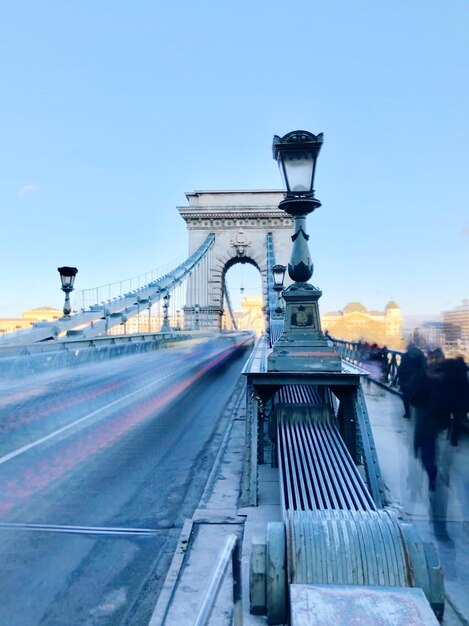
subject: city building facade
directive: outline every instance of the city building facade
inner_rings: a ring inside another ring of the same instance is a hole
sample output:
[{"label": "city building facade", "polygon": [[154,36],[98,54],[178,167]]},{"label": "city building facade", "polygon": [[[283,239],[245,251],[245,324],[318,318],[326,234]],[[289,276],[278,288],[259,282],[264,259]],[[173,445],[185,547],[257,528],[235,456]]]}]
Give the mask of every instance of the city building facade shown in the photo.
[{"label": "city building facade", "polygon": [[445,341],[447,345],[453,345],[461,348],[465,350],[469,350],[469,299],[464,299],[461,305],[457,306],[451,310],[447,311],[443,311],[443,321],[445,325]]},{"label": "city building facade", "polygon": [[404,348],[404,341],[402,335],[402,324],[403,320],[401,310],[394,301],[390,301],[386,306],[383,312],[377,311],[368,311],[364,305],[359,302],[348,303],[341,311],[327,313],[321,316],[322,329],[330,334],[334,338],[352,341],[365,341],[398,350]]},{"label": "city building facade", "polygon": [[30,309],[23,312],[22,317],[0,318],[0,333],[3,337],[6,333],[18,332],[22,330],[29,329],[36,323],[45,321],[50,322],[54,321],[60,318],[63,314],[61,310],[45,306],[42,307]]},{"label": "city building facade", "polygon": [[[256,335],[259,336],[265,332],[265,318],[263,310],[263,301],[262,296],[244,296],[241,301],[241,309],[233,312],[238,330],[248,330],[255,331]],[[224,321],[228,330],[232,328],[230,316],[225,312],[226,319]]]}]

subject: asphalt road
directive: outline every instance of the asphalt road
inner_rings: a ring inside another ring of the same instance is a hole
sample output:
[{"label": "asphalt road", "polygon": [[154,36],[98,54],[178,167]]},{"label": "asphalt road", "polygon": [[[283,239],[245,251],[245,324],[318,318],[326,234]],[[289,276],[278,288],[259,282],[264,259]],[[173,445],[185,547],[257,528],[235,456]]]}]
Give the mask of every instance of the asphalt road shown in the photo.
[{"label": "asphalt road", "polygon": [[10,626],[141,625],[148,623],[185,518],[190,516],[200,499],[230,412],[223,410],[238,380],[247,352],[240,350],[230,356],[231,350],[217,342],[209,346],[194,346],[122,358],[71,371],[58,372],[0,386],[0,624]]}]

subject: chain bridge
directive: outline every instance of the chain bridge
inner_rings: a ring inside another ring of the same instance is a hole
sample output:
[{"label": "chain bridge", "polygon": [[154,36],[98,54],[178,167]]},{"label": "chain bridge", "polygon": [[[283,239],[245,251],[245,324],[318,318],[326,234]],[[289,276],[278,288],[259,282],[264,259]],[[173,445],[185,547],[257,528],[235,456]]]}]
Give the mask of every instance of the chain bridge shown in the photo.
[{"label": "chain bridge", "polygon": [[[433,493],[412,453],[410,422],[403,420],[395,379],[401,353],[390,351],[387,372],[378,381],[353,344],[325,337],[320,327],[318,301],[322,293],[307,282],[313,272],[306,245],[305,216],[321,203],[292,185],[286,196],[280,191],[197,191],[187,194],[188,206],[177,207],[188,231],[188,258],[136,288],[113,294],[109,288],[91,288],[76,295],[71,313],[52,323],[40,323],[30,330],[6,336],[1,346],[0,463],[0,564],[5,573],[0,622],[7,624],[209,624],[290,624],[294,626],[334,624],[467,624],[466,572],[459,561],[468,556],[467,440],[461,438],[458,457],[448,461]],[[226,272],[237,263],[251,263],[260,273],[267,330],[262,337],[237,330],[226,282]],[[110,332],[141,313],[158,310],[159,328],[118,335]],[[323,137],[297,131],[274,142],[274,153],[303,143],[319,147]],[[277,272],[288,265],[289,278],[279,286]],[[222,330],[225,315],[232,317],[232,331]]]}]

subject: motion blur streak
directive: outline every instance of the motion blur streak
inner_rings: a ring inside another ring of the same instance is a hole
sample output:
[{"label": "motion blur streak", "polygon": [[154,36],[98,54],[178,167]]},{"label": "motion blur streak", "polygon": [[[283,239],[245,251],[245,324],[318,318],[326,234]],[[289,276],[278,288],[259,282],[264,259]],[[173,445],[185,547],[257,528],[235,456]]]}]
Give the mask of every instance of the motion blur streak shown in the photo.
[{"label": "motion blur streak", "polygon": [[[59,441],[47,444],[46,454],[39,450],[26,449],[27,464],[15,465],[17,458],[8,459],[12,471],[3,472],[0,476],[0,515],[4,516],[30,497],[73,470],[79,465],[105,449],[113,445],[133,429],[152,417],[185,392],[206,373],[224,361],[251,338],[245,336],[235,340],[218,339],[202,344],[191,345],[182,350],[151,354],[140,369],[125,369],[125,357],[118,363],[122,378],[112,383],[105,381],[95,388],[87,389],[84,395],[80,386],[64,400],[61,396],[49,398],[46,404],[41,404],[41,395],[37,396],[26,412],[31,419],[24,419],[24,414],[20,410],[18,423],[12,423],[12,412],[3,415],[3,430],[8,432],[9,426],[26,428],[32,420],[51,420],[51,424],[43,424],[53,434],[61,413],[66,413],[70,430],[65,441],[62,432],[68,426],[60,428]],[[73,423],[83,421],[76,413],[77,408],[89,409],[97,398],[105,397],[109,401],[110,393],[114,398],[111,404],[101,406],[99,418],[95,414],[87,423]],[[130,392],[136,377],[145,384]],[[31,439],[35,434],[26,430]],[[149,384],[144,380],[151,378],[153,383]],[[24,447],[35,445],[30,441]]]}]

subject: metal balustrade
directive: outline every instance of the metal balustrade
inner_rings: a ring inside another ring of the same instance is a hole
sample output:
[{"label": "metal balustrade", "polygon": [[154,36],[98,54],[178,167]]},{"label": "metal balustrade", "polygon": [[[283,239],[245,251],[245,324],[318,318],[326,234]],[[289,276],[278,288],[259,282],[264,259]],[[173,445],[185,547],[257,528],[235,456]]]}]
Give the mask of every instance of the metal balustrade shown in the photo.
[{"label": "metal balustrade", "polygon": [[274,283],[272,269],[276,263],[273,239],[272,233],[267,233],[266,240],[267,264],[267,283],[266,306],[267,332],[270,346],[273,346],[280,337],[283,331],[284,323],[284,314],[277,312],[278,295],[274,288]]},{"label": "metal balustrade", "polygon": [[[364,343],[337,339],[330,337],[341,357],[354,364],[361,366],[367,361],[374,360],[378,362],[378,359],[370,358],[370,353],[363,346]],[[380,381],[393,387],[397,386],[397,371],[404,352],[390,349],[386,349],[385,360],[379,360],[381,366],[380,377]]]},{"label": "metal balustrade", "polygon": [[167,348],[185,341],[191,340],[191,334],[183,333],[150,333],[144,334],[99,337],[92,339],[75,339],[68,342],[37,343],[26,346],[7,346],[0,350],[0,377],[5,380],[11,378],[21,378],[25,376],[64,368],[77,367],[110,359]]}]

